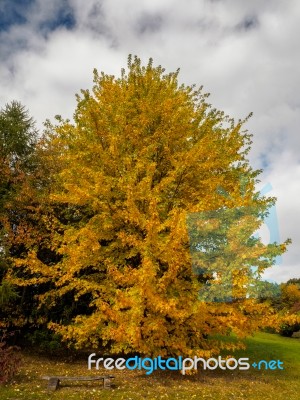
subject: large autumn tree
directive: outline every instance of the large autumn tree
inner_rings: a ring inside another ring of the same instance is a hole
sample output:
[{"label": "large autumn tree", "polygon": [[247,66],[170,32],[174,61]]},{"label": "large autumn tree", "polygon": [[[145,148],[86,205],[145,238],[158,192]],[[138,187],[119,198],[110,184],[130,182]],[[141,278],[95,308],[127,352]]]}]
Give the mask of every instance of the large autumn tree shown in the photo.
[{"label": "large autumn tree", "polygon": [[[268,316],[267,306],[249,298],[247,290],[266,268],[274,263],[275,257],[285,251],[285,244],[264,244],[253,236],[274,200],[262,197],[254,189],[260,171],[253,171],[246,157],[251,145],[251,136],[243,127],[247,119],[236,121],[210,106],[202,89],[178,84],[178,72],[166,74],[162,66],[154,67],[151,60],[143,67],[139,58],[128,58],[128,73],[123,69],[119,78],[94,71],[94,86],[92,91],[82,89],[74,116],[74,123],[60,119],[57,125],[48,127],[48,135],[43,145],[44,157],[52,172],[44,202],[54,211],[44,216],[52,233],[49,249],[57,255],[49,262],[43,262],[35,245],[28,246],[26,255],[14,260],[14,267],[10,272],[10,280],[21,285],[43,284],[46,289],[39,299],[51,308],[67,294],[76,302],[83,299],[89,307],[88,312],[76,312],[72,321],[55,319],[48,325],[78,347],[91,346],[99,349],[105,346],[112,351],[137,352],[152,355],[182,354],[207,356],[224,348],[233,348],[234,344],[215,339],[216,334],[227,335],[232,332],[242,337],[263,325]],[[203,299],[200,294],[204,287],[227,287],[229,270],[231,290],[230,300]]]}]

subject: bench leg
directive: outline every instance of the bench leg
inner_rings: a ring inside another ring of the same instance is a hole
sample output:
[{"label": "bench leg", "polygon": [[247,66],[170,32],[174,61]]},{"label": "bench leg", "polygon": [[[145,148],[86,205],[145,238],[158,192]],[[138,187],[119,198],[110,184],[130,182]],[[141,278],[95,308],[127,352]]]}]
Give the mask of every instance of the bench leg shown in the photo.
[{"label": "bench leg", "polygon": [[50,378],[48,384],[48,390],[50,390],[54,391],[59,387],[59,383],[60,383],[59,379],[55,378]]},{"label": "bench leg", "polygon": [[111,382],[110,378],[104,378],[103,381],[104,389],[110,389],[111,387]]}]

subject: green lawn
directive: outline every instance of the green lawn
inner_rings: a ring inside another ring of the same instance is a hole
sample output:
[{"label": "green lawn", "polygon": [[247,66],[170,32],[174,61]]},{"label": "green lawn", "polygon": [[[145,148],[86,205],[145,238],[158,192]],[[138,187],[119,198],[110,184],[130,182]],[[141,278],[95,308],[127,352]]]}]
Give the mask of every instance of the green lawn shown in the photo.
[{"label": "green lawn", "polygon": [[[252,368],[246,371],[202,371],[192,376],[183,376],[178,372],[156,372],[151,375],[147,375],[140,371],[112,371],[115,376],[115,387],[110,390],[104,390],[99,382],[67,383],[55,392],[47,392],[47,383],[39,378],[43,375],[51,374],[62,375],[97,375],[97,370],[92,372],[87,370],[87,363],[86,359],[69,360],[49,358],[32,354],[24,353],[24,360],[22,370],[9,385],[0,386],[0,400],[7,400],[25,399],[23,400],[42,399],[64,400],[81,399],[91,400],[96,399],[122,399],[126,400],[147,399],[212,399],[219,400],[223,399],[296,400],[300,400],[300,340],[281,337],[273,334],[259,333],[254,337],[247,339],[248,349],[231,354],[237,357],[249,357],[251,362],[264,360],[279,359],[284,362],[284,370],[263,370],[259,371]],[[98,374],[107,373],[99,370]]]}]

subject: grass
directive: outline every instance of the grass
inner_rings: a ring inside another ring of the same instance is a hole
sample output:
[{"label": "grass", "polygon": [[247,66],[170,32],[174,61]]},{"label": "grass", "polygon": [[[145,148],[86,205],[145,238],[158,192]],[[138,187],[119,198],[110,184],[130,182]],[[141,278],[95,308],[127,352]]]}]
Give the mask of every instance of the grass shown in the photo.
[{"label": "grass", "polygon": [[118,400],[159,399],[209,399],[222,400],[229,399],[240,400],[244,399],[257,400],[300,400],[300,340],[281,337],[273,334],[261,333],[247,339],[248,349],[231,354],[236,358],[247,357],[252,361],[278,359],[284,362],[284,370],[257,370],[252,368],[246,371],[231,370],[223,371],[218,370],[210,371],[200,371],[196,374],[191,376],[183,376],[177,371],[156,371],[150,375],[145,375],[143,371],[115,370],[111,371],[116,377],[113,390],[104,390],[99,382],[81,382],[62,384],[60,389],[54,392],[47,392],[47,382],[40,379],[44,375],[87,375],[108,374],[105,370],[92,372],[87,370],[87,359],[57,359],[23,352],[23,368],[11,383],[0,387],[0,400],[14,400],[18,399],[31,400],[38,399],[61,400],[79,400],[114,399]]}]

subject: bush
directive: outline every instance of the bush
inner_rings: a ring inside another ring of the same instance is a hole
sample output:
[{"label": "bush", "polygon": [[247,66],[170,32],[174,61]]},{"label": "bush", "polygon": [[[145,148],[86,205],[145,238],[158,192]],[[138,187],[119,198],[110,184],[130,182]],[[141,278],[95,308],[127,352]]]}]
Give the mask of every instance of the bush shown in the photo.
[{"label": "bush", "polygon": [[300,323],[297,323],[293,324],[283,324],[280,328],[280,332],[279,330],[280,335],[288,337],[292,337],[293,333],[299,331],[300,329]]},{"label": "bush", "polygon": [[21,357],[18,353],[19,348],[16,346],[11,346],[7,344],[6,339],[13,334],[8,334],[4,331],[0,340],[0,384],[8,382],[18,371],[21,364]]},{"label": "bush", "polygon": [[60,335],[53,333],[45,329],[41,329],[43,330],[36,330],[32,333],[26,335],[26,339],[33,345],[37,347],[38,347],[39,350],[48,352],[52,353],[58,350],[62,350],[63,348]]}]

